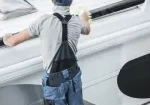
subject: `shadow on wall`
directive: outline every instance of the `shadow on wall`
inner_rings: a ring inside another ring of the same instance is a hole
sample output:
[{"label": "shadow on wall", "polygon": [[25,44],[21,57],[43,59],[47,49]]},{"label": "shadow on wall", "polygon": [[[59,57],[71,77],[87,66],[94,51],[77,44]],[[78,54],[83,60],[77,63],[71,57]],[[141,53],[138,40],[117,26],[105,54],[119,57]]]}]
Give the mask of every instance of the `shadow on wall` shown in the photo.
[{"label": "shadow on wall", "polygon": [[0,0],[0,20],[4,20],[17,17],[25,15],[32,13],[37,12],[37,10],[31,3],[26,0]]}]

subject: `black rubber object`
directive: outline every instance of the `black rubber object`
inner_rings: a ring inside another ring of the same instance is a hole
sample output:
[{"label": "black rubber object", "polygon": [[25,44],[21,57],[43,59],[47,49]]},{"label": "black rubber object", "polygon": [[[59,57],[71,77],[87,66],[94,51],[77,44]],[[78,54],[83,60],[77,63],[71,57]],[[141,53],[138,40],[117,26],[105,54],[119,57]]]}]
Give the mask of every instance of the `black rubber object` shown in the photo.
[{"label": "black rubber object", "polygon": [[130,61],[125,64],[122,68],[118,76],[117,81],[119,89],[126,95],[134,98],[150,98],[150,54],[147,54],[147,55],[140,57],[136,59]]}]

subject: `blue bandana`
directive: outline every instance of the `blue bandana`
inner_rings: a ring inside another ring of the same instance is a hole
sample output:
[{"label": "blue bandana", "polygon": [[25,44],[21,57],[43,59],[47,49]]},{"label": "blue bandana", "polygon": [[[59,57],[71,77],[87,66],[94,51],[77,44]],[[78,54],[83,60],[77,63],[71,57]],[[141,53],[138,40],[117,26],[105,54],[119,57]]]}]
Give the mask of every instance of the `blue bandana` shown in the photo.
[{"label": "blue bandana", "polygon": [[53,0],[54,4],[60,6],[69,6],[72,2],[74,0]]}]

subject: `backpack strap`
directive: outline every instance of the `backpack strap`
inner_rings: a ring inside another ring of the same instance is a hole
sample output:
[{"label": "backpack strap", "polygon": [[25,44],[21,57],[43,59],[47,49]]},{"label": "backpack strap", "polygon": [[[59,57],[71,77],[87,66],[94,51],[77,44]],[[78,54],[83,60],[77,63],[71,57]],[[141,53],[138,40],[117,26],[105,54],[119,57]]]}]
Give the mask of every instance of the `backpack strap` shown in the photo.
[{"label": "backpack strap", "polygon": [[[67,41],[68,39],[68,22],[71,18],[73,16],[69,15],[65,15],[67,16],[64,18],[58,13],[54,13],[53,15],[55,16],[61,21],[63,30],[62,35],[62,41]],[[49,66],[50,69],[50,65],[51,66],[54,59],[56,55],[56,53]],[[47,69],[47,71],[48,71],[48,70]]]},{"label": "backpack strap", "polygon": [[58,13],[54,13],[53,15],[56,16],[61,22],[65,19]]},{"label": "backpack strap", "polygon": [[58,13],[54,13],[53,15],[57,17],[62,23],[63,32],[62,33],[62,41],[67,41],[68,39],[68,22],[71,18],[73,16],[69,15],[65,15],[67,16],[64,18]]}]

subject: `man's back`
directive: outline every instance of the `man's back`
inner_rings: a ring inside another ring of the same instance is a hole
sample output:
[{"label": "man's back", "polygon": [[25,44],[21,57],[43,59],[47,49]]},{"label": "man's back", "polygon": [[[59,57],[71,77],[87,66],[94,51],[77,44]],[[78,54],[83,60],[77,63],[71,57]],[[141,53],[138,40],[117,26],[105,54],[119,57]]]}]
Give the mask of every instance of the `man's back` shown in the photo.
[{"label": "man's back", "polygon": [[[43,62],[44,70],[48,70],[50,64],[52,60],[58,49],[59,48],[62,41],[62,24],[58,18],[56,16],[52,15],[45,15],[41,17],[36,21],[32,24],[30,26],[28,29],[29,32],[31,36],[37,35],[41,37],[41,53],[43,58]],[[76,54],[77,50],[77,46],[78,40],[82,31],[83,24],[78,16],[72,16],[72,17],[68,23],[68,38],[69,44],[75,54]],[[67,7],[55,6],[55,8],[54,12],[59,13],[63,16],[68,15],[69,15],[69,8]],[[65,13],[64,11],[65,9]]]}]

